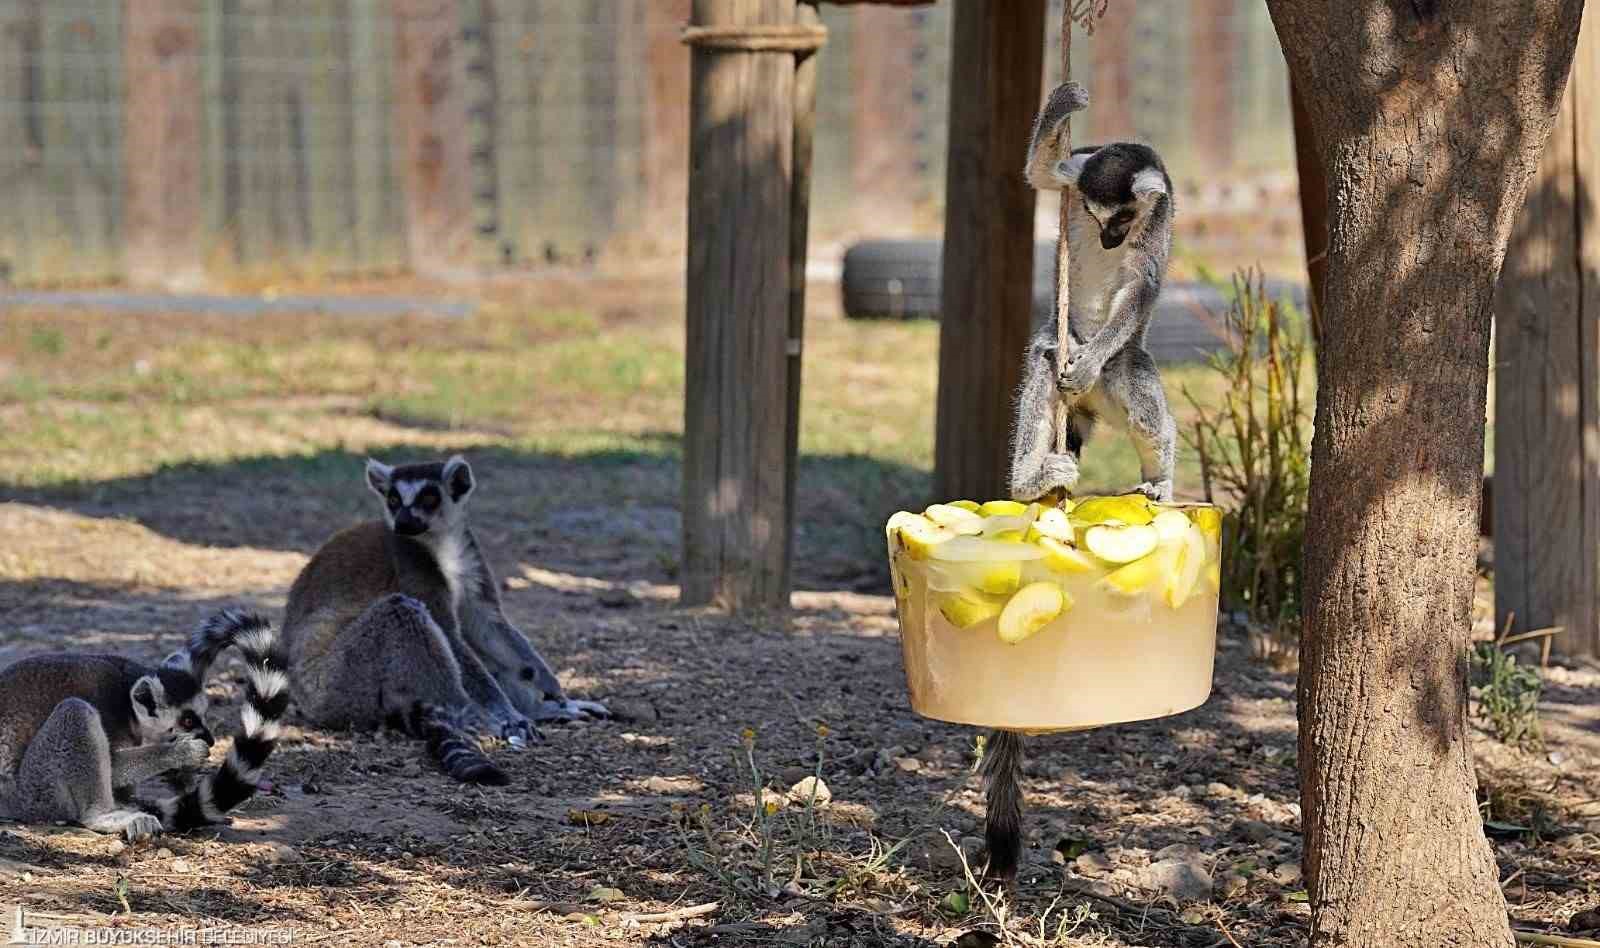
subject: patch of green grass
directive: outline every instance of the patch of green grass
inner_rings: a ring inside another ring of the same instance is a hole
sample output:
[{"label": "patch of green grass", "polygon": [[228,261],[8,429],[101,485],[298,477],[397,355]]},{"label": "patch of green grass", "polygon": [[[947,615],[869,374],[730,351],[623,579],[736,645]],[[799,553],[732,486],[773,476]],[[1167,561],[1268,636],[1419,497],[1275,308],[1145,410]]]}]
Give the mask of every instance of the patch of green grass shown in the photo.
[{"label": "patch of green grass", "polygon": [[[453,443],[536,451],[558,457],[677,458],[683,422],[684,346],[681,305],[670,293],[654,295],[650,306],[607,303],[603,289],[553,307],[490,295],[469,320],[370,320],[309,315],[250,319],[163,314],[120,316],[68,311],[20,310],[0,324],[0,422],[9,447],[0,458],[0,484],[37,488],[132,477],[175,464],[235,462],[255,457],[301,457],[374,445]],[[822,307],[807,324],[801,416],[802,496],[835,511],[829,531],[846,518],[868,525],[836,539],[877,551],[881,520],[900,507],[927,499],[934,444],[938,327],[934,323],[843,320]],[[1123,489],[1139,480],[1137,459],[1126,437],[1108,430],[1089,445],[1085,489]],[[1167,369],[1170,402],[1181,413],[1180,386],[1204,384],[1196,368]],[[1180,455],[1180,485],[1197,484],[1194,460]]]}]

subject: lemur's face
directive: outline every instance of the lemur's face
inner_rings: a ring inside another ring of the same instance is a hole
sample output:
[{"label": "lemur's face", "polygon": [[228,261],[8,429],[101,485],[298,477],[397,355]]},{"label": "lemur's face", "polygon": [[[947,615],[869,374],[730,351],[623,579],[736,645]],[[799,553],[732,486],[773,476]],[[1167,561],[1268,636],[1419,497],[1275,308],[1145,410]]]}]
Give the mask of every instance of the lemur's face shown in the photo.
[{"label": "lemur's face", "polygon": [[385,522],[395,534],[410,537],[420,537],[431,532],[443,532],[459,520],[474,485],[472,474],[466,461],[457,455],[444,462],[405,464],[392,467],[373,460],[368,461],[366,475],[368,486],[383,499]]},{"label": "lemur's face", "polygon": [[1170,184],[1160,159],[1152,149],[1134,142],[1079,148],[1062,165],[1062,175],[1073,181],[1082,199],[1084,209],[1098,226],[1102,248],[1108,250],[1119,248],[1139,226],[1160,197],[1169,196]]},{"label": "lemur's face", "polygon": [[215,740],[205,723],[208,700],[200,683],[188,668],[188,654],[180,652],[168,657],[156,673],[143,676],[134,683],[130,692],[136,730],[142,744],[170,742],[185,737],[197,738],[210,747]]},{"label": "lemur's face", "polygon": [[1106,206],[1084,199],[1084,208],[1099,227],[1102,248],[1108,250],[1118,248],[1126,239],[1130,229],[1138,217],[1138,208],[1131,206]]}]

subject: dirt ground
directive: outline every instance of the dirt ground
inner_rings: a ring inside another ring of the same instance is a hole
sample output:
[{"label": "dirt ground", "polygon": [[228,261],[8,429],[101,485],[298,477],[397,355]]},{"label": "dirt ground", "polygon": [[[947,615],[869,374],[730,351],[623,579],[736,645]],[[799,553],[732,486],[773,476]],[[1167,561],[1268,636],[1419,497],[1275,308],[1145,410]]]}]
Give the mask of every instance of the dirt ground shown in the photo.
[{"label": "dirt ground", "polygon": [[[272,786],[223,828],[131,846],[76,828],[0,825],[0,910],[8,927],[19,904],[29,926],[278,930],[305,944],[605,946],[984,946],[1003,928],[1014,942],[1066,946],[1289,946],[1305,941],[1307,912],[1299,851],[1293,675],[1252,658],[1252,643],[1225,626],[1213,696],[1202,709],[1171,719],[1032,741],[1025,872],[1004,904],[989,904],[964,882],[960,854],[974,855],[982,820],[972,730],[923,720],[909,712],[875,503],[904,495],[926,472],[851,454],[847,444],[801,463],[794,612],[750,622],[676,606],[679,470],[672,449],[552,451],[488,425],[436,424],[374,407],[358,385],[293,394],[302,378],[286,368],[283,389],[204,397],[226,373],[194,357],[183,395],[134,387],[68,407],[52,387],[0,399],[0,418],[36,425],[0,486],[0,663],[47,649],[107,650],[156,659],[215,608],[244,603],[279,618],[289,581],[330,532],[376,509],[360,478],[366,451],[394,460],[465,451],[479,476],[473,521],[503,584],[506,609],[548,656],[574,696],[608,701],[617,719],[549,728],[544,744],[491,751],[514,777],[507,789],[467,789],[445,780],[417,744],[393,735],[291,730],[265,769]],[[1526,930],[1567,931],[1571,917],[1600,903],[1600,667],[1547,670],[1542,750],[1513,750],[1475,733],[1486,809],[1513,919]],[[81,356],[71,333],[50,386],[141,353],[138,327],[116,329]],[[841,365],[865,374],[888,329],[818,324]],[[232,658],[212,676],[214,730],[236,722],[242,678]],[[141,401],[183,412],[191,445],[160,444],[160,418]],[[95,474],[88,432],[129,452],[115,474]],[[644,404],[618,423],[647,445],[662,421]],[[480,350],[551,343],[486,325]],[[67,450],[67,475],[34,479],[23,469],[52,459]],[[269,430],[283,433],[252,457],[234,447]],[[828,793],[786,793],[819,773]],[[309,366],[303,378],[350,378],[346,365],[335,371]],[[139,450],[192,458],[142,465]],[[552,415],[499,407],[495,419]],[[42,359],[21,342],[16,365]],[[114,430],[126,416],[148,432]]]},{"label": "dirt ground", "polygon": [[[476,521],[503,579],[508,611],[543,647],[574,694],[611,701],[619,720],[550,728],[547,742],[524,751],[496,750],[515,780],[507,789],[466,789],[446,781],[413,744],[396,737],[293,730],[268,765],[273,790],[245,807],[230,827],[131,847],[76,828],[7,826],[0,834],[0,905],[22,904],[30,925],[290,928],[299,941],[339,944],[699,945],[972,945],[995,925],[961,883],[960,862],[942,832],[971,848],[981,823],[970,730],[919,720],[907,710],[892,609],[877,563],[818,576],[805,541],[793,617],[754,624],[676,606],[668,563],[678,519],[670,504],[593,508],[562,504],[533,515],[517,500],[536,493],[581,497],[583,468],[492,455],[483,459]],[[1030,770],[1029,848],[1013,924],[1046,931],[1060,945],[1293,945],[1304,937],[1291,678],[1251,659],[1245,641],[1226,634],[1213,697],[1203,709],[1174,719],[1035,741]],[[287,584],[323,532],[363,505],[354,454],[345,477],[307,488],[292,466],[167,473],[82,494],[35,494],[0,505],[1,556],[39,578],[0,585],[4,659],[55,647],[113,649],[155,658],[212,608],[243,601],[278,614]],[[1514,916],[1529,927],[1557,927],[1600,900],[1600,673],[1557,669],[1549,673],[1545,753],[1522,753],[1478,739],[1498,821],[1533,827],[1496,843]],[[747,743],[766,783],[778,792],[818,769],[833,798],[825,806],[788,804],[755,829]],[[1161,897],[1156,862],[1194,861],[1211,876],[1211,897],[1177,903]],[[671,496],[675,467],[651,462],[612,469],[638,498]],[[214,718],[237,713],[238,665],[216,675]],[[411,439],[419,454],[446,447],[439,437],[384,430],[379,440]],[[710,904],[704,915],[657,923],[636,916]],[[768,838],[776,870],[770,883],[761,866]]]}]

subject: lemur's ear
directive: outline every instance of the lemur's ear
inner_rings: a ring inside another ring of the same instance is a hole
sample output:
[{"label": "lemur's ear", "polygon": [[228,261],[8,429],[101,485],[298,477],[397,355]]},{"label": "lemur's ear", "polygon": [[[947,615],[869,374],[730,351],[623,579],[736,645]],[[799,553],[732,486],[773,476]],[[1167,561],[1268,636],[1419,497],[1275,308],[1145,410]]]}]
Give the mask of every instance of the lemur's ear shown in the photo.
[{"label": "lemur's ear", "polygon": [[470,467],[465,459],[459,455],[452,455],[444,465],[443,479],[452,501],[458,503],[464,500],[474,487],[474,480]]},{"label": "lemur's ear", "polygon": [[143,709],[146,717],[156,716],[158,704],[164,700],[164,689],[159,679],[148,675],[137,679],[130,691],[130,697],[136,709]]},{"label": "lemur's ear", "polygon": [[1094,153],[1089,152],[1072,155],[1066,159],[1059,162],[1056,167],[1056,177],[1068,185],[1075,186],[1085,166]]},{"label": "lemur's ear", "polygon": [[1150,203],[1160,196],[1164,196],[1168,194],[1165,176],[1159,171],[1153,168],[1146,168],[1135,175],[1131,186],[1135,199],[1143,203]]},{"label": "lemur's ear", "polygon": [[162,668],[194,675],[195,671],[191,654],[185,649],[171,653],[164,658],[161,664]]},{"label": "lemur's ear", "polygon": [[366,463],[365,475],[368,486],[381,497],[385,497],[388,491],[393,468],[374,459],[369,458]]}]

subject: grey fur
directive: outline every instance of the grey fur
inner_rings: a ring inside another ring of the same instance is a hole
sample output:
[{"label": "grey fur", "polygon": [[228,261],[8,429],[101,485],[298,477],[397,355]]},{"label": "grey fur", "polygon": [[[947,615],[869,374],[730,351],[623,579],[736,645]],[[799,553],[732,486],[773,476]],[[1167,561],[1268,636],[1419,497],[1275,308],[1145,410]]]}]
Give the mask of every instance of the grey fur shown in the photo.
[{"label": "grey fur", "polygon": [[539,735],[533,723],[608,714],[603,705],[568,699],[548,663],[503,612],[494,576],[467,521],[466,507],[476,482],[465,459],[455,456],[443,462],[390,466],[371,459],[366,466],[366,483],[384,502],[383,519],[355,526],[331,538],[306,566],[290,591],[284,634],[290,656],[290,678],[300,708],[317,724],[338,727],[369,727],[412,718],[415,707],[439,708],[438,720],[449,720],[466,731],[494,734],[519,747]]},{"label": "grey fur", "polygon": [[989,860],[984,874],[991,878],[1009,879],[1015,876],[1020,859],[1023,798],[1020,785],[1023,762],[1023,736],[1014,732],[993,731],[985,747],[982,771],[986,786],[986,819],[985,834]]},{"label": "grey fur", "polygon": [[[1081,205],[1071,219],[1071,281],[1070,320],[1075,343],[1068,359],[1058,363],[1056,326],[1048,322],[1031,338],[1018,397],[1011,481],[1013,498],[1032,501],[1056,489],[1070,492],[1077,484],[1082,447],[1100,419],[1128,432],[1140,456],[1142,483],[1133,488],[1157,500],[1171,501],[1177,432],[1155,364],[1143,345],[1169,261],[1173,207],[1171,184],[1156,152],[1143,145],[1123,143],[1077,149],[1069,155],[1061,154],[1061,126],[1082,96],[1056,89],[1037,121],[1028,159],[1028,179],[1036,186],[1063,190],[1063,200],[1078,200]],[[1068,451],[1055,451],[1052,422],[1058,410],[1068,412]]]},{"label": "grey fur", "polygon": [[[0,812],[26,822],[69,822],[102,832],[123,833],[131,842],[162,831],[161,817],[144,809],[123,807],[141,781],[161,775],[179,778],[206,762],[213,740],[203,721],[208,702],[197,669],[204,669],[217,652],[214,648],[203,660],[187,651],[175,652],[154,668],[116,655],[47,654],[23,658],[0,671]],[[191,642],[206,641],[208,648],[220,640],[197,631]],[[220,636],[223,624],[214,619],[201,628]]]}]

